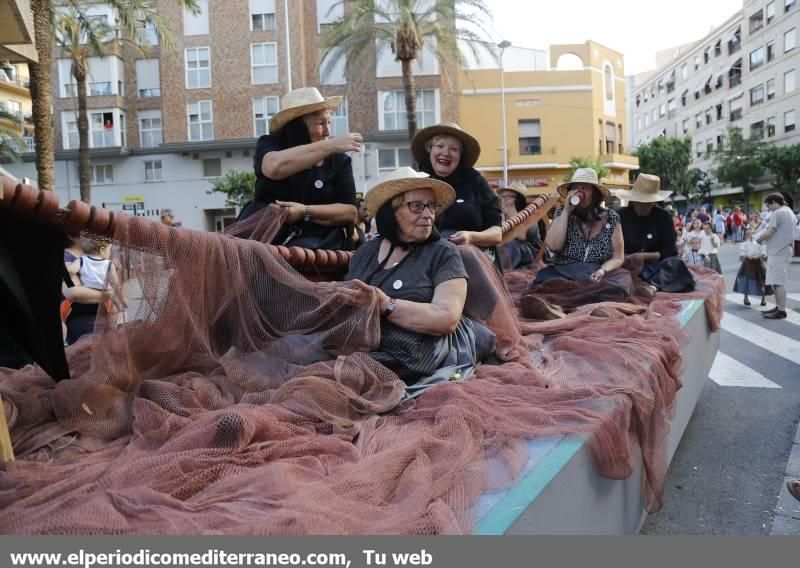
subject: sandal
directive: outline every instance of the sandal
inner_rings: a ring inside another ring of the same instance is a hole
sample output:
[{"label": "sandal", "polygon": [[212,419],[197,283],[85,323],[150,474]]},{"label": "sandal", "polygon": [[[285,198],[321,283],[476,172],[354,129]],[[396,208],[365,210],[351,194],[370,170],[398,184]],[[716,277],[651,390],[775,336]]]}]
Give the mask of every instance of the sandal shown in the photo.
[{"label": "sandal", "polygon": [[761,306],[765,306],[767,305],[765,297],[764,299],[763,297],[760,303]]},{"label": "sandal", "polygon": [[800,501],[800,480],[790,480],[786,482],[787,490],[791,496],[795,498],[796,500]]},{"label": "sandal", "polygon": [[744,301],[744,305],[749,306],[751,305],[749,298],[745,297]]}]

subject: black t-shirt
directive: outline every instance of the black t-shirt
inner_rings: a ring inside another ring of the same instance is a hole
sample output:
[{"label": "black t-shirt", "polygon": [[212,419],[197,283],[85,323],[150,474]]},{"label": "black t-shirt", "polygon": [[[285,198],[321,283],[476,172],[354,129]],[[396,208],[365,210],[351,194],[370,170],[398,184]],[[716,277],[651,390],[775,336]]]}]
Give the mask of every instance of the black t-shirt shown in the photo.
[{"label": "black t-shirt", "polygon": [[[339,203],[356,206],[355,184],[353,176],[351,158],[345,154],[332,154],[320,164],[294,174],[283,180],[274,180],[265,176],[262,171],[262,161],[269,152],[282,150],[278,137],[271,135],[263,135],[258,139],[254,164],[256,177],[255,200],[259,205],[270,204],[277,200],[295,202],[310,205],[325,205]],[[331,229],[314,223],[300,222],[304,236],[319,235],[327,233]],[[250,208],[251,213],[261,207]]]},{"label": "black t-shirt", "polygon": [[669,212],[657,206],[653,207],[651,213],[644,218],[637,215],[633,205],[629,205],[618,210],[622,228],[626,255],[641,252],[659,252],[661,260],[677,255],[676,241],[677,237],[672,217]]},{"label": "black t-shirt", "polygon": [[502,212],[498,196],[491,188],[485,178],[475,168],[457,168],[450,176],[443,178],[436,176],[429,162],[422,162],[421,169],[433,177],[449,184],[454,188],[456,195],[456,201],[436,218],[436,226],[445,236],[457,231],[482,231],[502,224]]},{"label": "black t-shirt", "polygon": [[[383,269],[379,264],[378,256],[383,239],[376,239],[365,244],[354,253],[349,265],[349,271],[345,279],[358,279],[379,288],[392,298],[427,303],[432,301],[436,285],[457,278],[468,278],[461,256],[456,246],[443,239],[421,245],[413,249],[397,266]],[[414,332],[400,328],[382,317],[381,324],[381,342],[378,352],[370,353],[371,357],[392,370],[409,385],[422,377],[431,375],[435,369],[435,345],[438,337]]]}]

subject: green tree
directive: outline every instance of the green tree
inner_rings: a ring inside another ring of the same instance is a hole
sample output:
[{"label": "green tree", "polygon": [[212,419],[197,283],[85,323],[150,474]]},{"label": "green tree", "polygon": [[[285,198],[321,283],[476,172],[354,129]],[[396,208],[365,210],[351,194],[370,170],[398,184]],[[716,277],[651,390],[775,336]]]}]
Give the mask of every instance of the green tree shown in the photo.
[{"label": "green tree", "polygon": [[606,167],[602,159],[589,157],[573,157],[570,161],[570,169],[567,175],[565,176],[564,181],[569,181],[577,168],[592,168],[597,174],[599,180],[602,180],[610,175],[610,169]]},{"label": "green tree", "polygon": [[690,137],[674,138],[660,136],[648,143],[639,146],[635,154],[639,159],[639,172],[657,175],[661,180],[661,188],[678,195],[682,195],[690,199],[697,195],[696,184],[700,178],[701,172],[695,168],[690,168],[692,160]]},{"label": "green tree", "polygon": [[781,146],[767,145],[762,148],[759,155],[760,161],[763,167],[769,170],[775,177],[775,189],[785,191],[792,193],[795,203],[800,200],[800,184],[797,183],[800,178],[800,144],[793,144],[795,145]]},{"label": "green tree", "polygon": [[[72,29],[60,33],[57,28],[55,0],[31,0],[35,39],[38,62],[29,64],[31,76],[31,92],[35,133],[37,174],[39,187],[50,189],[55,188],[54,169],[54,154],[52,120],[52,87],[51,68],[54,37],[65,47],[64,42],[73,33]],[[119,36],[125,41],[138,46],[147,46],[146,32],[148,26],[152,25],[162,47],[170,54],[177,54],[174,36],[165,20],[157,11],[151,0],[105,0],[102,4],[108,5],[114,10],[119,27]],[[77,39],[83,38],[96,55],[102,55],[104,42],[108,40],[107,34],[109,29],[86,15],[85,10],[88,6],[95,4],[86,0],[68,0],[58,3],[60,14],[75,20],[69,26],[80,29]],[[196,13],[198,9],[197,0],[173,0],[181,7]],[[90,189],[82,184],[81,198],[87,201],[90,197]],[[79,41],[69,45],[79,52],[81,46]],[[80,131],[80,111],[79,107],[79,135]],[[88,133],[88,119],[85,126]]]},{"label": "green tree", "polygon": [[728,128],[724,146],[712,152],[713,157],[716,167],[714,172],[717,179],[734,187],[739,186],[743,189],[745,205],[745,212],[749,214],[749,196],[754,182],[761,178],[764,172],[764,167],[761,161],[760,154],[764,145],[759,136],[746,138],[742,134],[741,128]]},{"label": "green tree", "polygon": [[253,170],[238,171],[234,170],[229,170],[225,176],[213,182],[211,190],[207,191],[208,195],[217,192],[225,194],[226,198],[226,205],[243,207],[248,201],[253,200],[256,177]]},{"label": "green tree", "polygon": [[465,41],[474,56],[478,56],[477,44],[485,34],[484,25],[492,18],[484,0],[340,0],[334,7],[341,5],[345,14],[343,18],[327,26],[321,42],[325,64],[322,70],[323,75],[329,73],[344,56],[348,66],[361,68],[369,64],[369,56],[374,52],[378,58],[384,49],[390,49],[401,66],[408,126],[409,139],[413,138],[417,129],[415,80],[412,71],[412,64],[419,56],[426,41],[435,41],[437,46],[437,57],[444,68],[445,62],[462,61],[462,54],[458,42]]}]

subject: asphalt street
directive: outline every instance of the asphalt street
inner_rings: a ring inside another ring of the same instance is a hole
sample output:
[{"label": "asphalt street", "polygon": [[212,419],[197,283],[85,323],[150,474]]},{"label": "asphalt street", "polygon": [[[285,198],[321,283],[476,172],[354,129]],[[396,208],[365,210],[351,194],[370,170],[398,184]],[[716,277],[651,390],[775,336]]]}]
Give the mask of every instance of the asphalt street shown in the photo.
[{"label": "asphalt street", "polygon": [[[743,296],[732,293],[733,282],[739,267],[737,246],[724,244],[719,254],[728,293],[717,359],[668,472],[664,507],[645,521],[641,534],[679,535],[720,534],[733,535],[800,534],[800,503],[785,492],[784,481],[790,477],[800,478],[800,440],[796,438],[800,409],[800,259],[796,258],[790,268],[789,300],[790,318],[783,320],[766,320],[760,314],[759,297],[749,307],[742,304]],[[773,299],[768,297],[769,307],[773,306]]]}]

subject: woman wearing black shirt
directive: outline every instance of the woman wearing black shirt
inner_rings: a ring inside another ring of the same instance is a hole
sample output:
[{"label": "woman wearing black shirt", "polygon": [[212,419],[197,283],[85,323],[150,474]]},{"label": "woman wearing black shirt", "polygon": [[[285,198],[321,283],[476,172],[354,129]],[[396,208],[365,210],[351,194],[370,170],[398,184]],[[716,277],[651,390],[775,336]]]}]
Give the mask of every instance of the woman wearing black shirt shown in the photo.
[{"label": "woman wearing black shirt", "polygon": [[344,248],[346,245],[342,228],[356,220],[356,197],[351,161],[346,152],[360,152],[363,140],[359,133],[349,133],[345,136],[330,138],[331,113],[342,103],[342,97],[323,98],[316,88],[302,88],[287,93],[281,100],[281,110],[270,119],[270,134],[262,136],[258,140],[254,165],[256,175],[255,198],[244,207],[238,220],[243,220],[272,203],[286,209],[287,215],[284,226],[272,243],[312,248]]},{"label": "woman wearing black shirt", "polygon": [[502,237],[501,225],[502,215],[499,199],[486,180],[474,167],[480,154],[480,146],[477,140],[465,132],[456,124],[444,123],[420,130],[412,141],[412,153],[419,165],[419,169],[435,179],[443,181],[452,186],[456,193],[456,202],[436,219],[436,225],[442,235],[455,244],[470,244],[483,248],[490,248],[500,244]]}]

